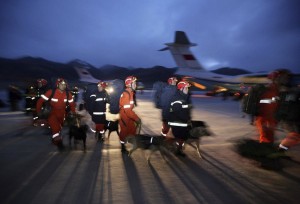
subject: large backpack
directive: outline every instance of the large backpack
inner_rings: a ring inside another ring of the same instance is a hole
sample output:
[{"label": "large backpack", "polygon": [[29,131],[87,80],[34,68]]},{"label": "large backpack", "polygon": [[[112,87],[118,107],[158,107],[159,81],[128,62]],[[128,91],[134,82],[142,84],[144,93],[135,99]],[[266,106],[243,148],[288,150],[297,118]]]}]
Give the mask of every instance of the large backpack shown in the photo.
[{"label": "large backpack", "polygon": [[89,109],[91,109],[90,104],[91,106],[90,100],[90,96],[98,91],[98,88],[96,83],[91,83],[87,85],[82,96],[85,106],[85,108],[88,112],[92,111]]},{"label": "large backpack", "polygon": [[110,113],[115,114],[119,113],[120,110],[119,105],[120,97],[123,92],[125,89],[124,81],[119,79],[115,79],[109,83],[108,92],[110,108],[109,107],[110,112],[109,110]]},{"label": "large backpack", "polygon": [[156,108],[162,109],[163,105],[161,103],[162,101],[161,100],[164,88],[167,86],[167,83],[165,82],[158,81],[153,84],[153,93],[152,98]]},{"label": "large backpack", "polygon": [[275,114],[275,115],[278,120],[291,121],[300,121],[300,91],[298,90],[291,90],[293,91],[283,92],[281,93],[279,97],[280,99],[278,108]]},{"label": "large backpack", "polygon": [[[177,86],[172,85],[168,85],[163,88],[162,93],[160,99],[160,104],[163,108],[167,107],[168,108],[170,106],[171,100],[176,93],[177,91]],[[169,112],[169,109],[168,110]]]},{"label": "large backpack", "polygon": [[261,95],[265,92],[266,88],[265,85],[259,84],[258,84],[254,86],[249,90],[249,92],[243,97],[242,101],[243,100],[242,104],[243,112],[244,112],[251,115],[255,116],[259,113],[258,106]]}]

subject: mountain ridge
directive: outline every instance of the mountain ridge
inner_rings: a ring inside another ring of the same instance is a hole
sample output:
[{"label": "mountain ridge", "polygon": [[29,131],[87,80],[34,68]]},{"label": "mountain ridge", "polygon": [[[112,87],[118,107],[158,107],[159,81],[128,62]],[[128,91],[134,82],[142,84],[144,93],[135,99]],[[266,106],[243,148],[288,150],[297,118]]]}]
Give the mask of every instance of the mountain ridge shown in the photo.
[{"label": "mountain ridge", "polygon": [[[70,81],[77,82],[79,79],[78,75],[74,69],[77,66],[88,69],[89,71],[95,78],[103,80],[110,80],[118,78],[123,79],[130,75],[134,75],[148,87],[156,81],[166,81],[167,78],[171,76],[176,72],[177,68],[168,68],[161,66],[155,66],[147,68],[126,68],[108,64],[98,68],[82,60],[76,59],[66,63],[61,63],[48,60],[43,58],[26,56],[21,58],[14,59],[2,58],[0,56],[0,74],[1,86],[6,85],[6,86],[12,83],[18,84],[22,86],[32,83],[39,78],[44,78],[48,80],[52,80],[58,77],[62,77]],[[246,74],[252,72],[237,68],[225,67],[211,71],[218,74],[231,75]]]}]

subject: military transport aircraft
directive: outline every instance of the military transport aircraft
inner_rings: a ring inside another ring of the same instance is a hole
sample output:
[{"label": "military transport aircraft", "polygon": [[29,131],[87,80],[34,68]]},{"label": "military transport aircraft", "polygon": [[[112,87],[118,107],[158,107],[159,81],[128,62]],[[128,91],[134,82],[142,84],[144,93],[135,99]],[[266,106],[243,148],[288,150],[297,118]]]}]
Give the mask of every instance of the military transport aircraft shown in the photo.
[{"label": "military transport aircraft", "polygon": [[269,81],[267,78],[268,73],[263,73],[247,74],[235,76],[230,76],[218,74],[208,71],[201,65],[193,54],[190,50],[190,47],[198,45],[194,43],[191,43],[186,35],[184,31],[176,31],[175,36],[174,42],[170,43],[166,43],[167,47],[158,51],[170,50],[171,53],[178,67],[177,71],[174,74],[184,78],[189,81],[198,88],[208,90],[217,90],[221,91],[230,90],[240,90],[241,85],[249,84],[249,85],[253,84],[262,83],[268,83]]}]

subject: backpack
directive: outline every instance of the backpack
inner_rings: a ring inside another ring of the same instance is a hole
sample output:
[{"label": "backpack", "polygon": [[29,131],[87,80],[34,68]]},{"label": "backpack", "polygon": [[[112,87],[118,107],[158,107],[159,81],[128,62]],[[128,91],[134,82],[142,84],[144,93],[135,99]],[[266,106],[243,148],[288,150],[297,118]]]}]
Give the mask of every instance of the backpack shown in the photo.
[{"label": "backpack", "polygon": [[170,105],[172,97],[176,94],[177,90],[177,87],[173,85],[167,85],[163,88],[162,93],[160,99],[159,105],[160,104],[164,109],[166,106],[169,112],[169,108],[168,108]]},{"label": "backpack", "polygon": [[277,120],[292,121],[299,121],[300,119],[300,94],[299,90],[292,90],[294,91],[282,92],[279,97],[280,99],[278,108],[275,114]]},{"label": "backpack", "polygon": [[153,84],[153,92],[152,99],[154,103],[156,108],[162,109],[163,105],[160,103],[163,101],[161,101],[164,88],[167,87],[167,83],[165,82],[158,81]]},{"label": "backpack", "polygon": [[89,112],[91,111],[90,108],[91,110],[90,103],[91,105],[90,101],[90,97],[92,94],[97,92],[98,90],[97,84],[95,83],[91,83],[87,85],[85,89],[82,97],[85,105],[85,109]]},{"label": "backpack", "polygon": [[109,83],[108,90],[109,102],[110,106],[109,110],[110,113],[115,114],[119,113],[120,110],[119,105],[120,97],[123,92],[125,89],[124,81],[119,79],[115,79]]},{"label": "backpack", "polygon": [[242,109],[245,113],[256,116],[257,115],[259,110],[258,109],[259,100],[260,100],[262,94],[265,92],[266,88],[265,86],[261,84],[256,84],[258,85],[253,86],[249,91],[243,98],[242,105]]}]

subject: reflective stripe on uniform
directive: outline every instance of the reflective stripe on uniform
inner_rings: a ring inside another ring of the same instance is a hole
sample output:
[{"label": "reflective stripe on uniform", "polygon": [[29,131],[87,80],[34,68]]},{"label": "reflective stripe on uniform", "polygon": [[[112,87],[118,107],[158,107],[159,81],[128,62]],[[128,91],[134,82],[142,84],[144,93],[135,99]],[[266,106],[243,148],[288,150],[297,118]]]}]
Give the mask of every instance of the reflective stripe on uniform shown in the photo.
[{"label": "reflective stripe on uniform", "polygon": [[171,126],[187,127],[189,125],[186,123],[170,122],[167,123]]},{"label": "reflective stripe on uniform", "polygon": [[98,98],[94,101],[103,101],[107,98]]},{"label": "reflective stripe on uniform", "polygon": [[262,99],[261,98],[260,103],[270,104],[276,102],[276,97],[272,97],[271,99]]},{"label": "reflective stripe on uniform", "polygon": [[93,115],[102,115],[106,114],[106,112],[93,112]]},{"label": "reflective stripe on uniform", "polygon": [[57,133],[53,135],[52,138],[54,138],[60,135],[58,134],[60,133]]},{"label": "reflective stripe on uniform", "polygon": [[41,97],[45,100],[49,100],[49,98],[44,95],[41,95]]},{"label": "reflective stripe on uniform", "polygon": [[132,106],[130,105],[125,105],[122,107],[126,108],[130,108]]},{"label": "reflective stripe on uniform", "polygon": [[[182,104],[182,101],[175,101],[171,103],[171,107],[172,106],[177,103]],[[188,108],[190,106],[186,105],[182,105],[182,108]]]},{"label": "reflective stripe on uniform", "polygon": [[175,101],[171,103],[171,107],[172,106],[177,103],[183,104],[182,103],[182,101]]}]

